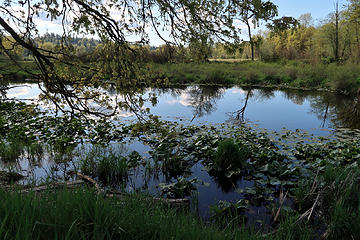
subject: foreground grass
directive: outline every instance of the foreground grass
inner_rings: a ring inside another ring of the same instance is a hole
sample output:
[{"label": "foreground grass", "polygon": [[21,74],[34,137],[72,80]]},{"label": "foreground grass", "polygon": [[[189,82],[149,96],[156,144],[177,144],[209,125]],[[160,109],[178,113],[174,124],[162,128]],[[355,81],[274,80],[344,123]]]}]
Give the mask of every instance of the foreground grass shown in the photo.
[{"label": "foreground grass", "polygon": [[[299,215],[285,213],[280,219],[280,223],[276,226],[276,230],[268,232],[255,231],[243,226],[222,227],[221,230],[218,226],[229,226],[232,220],[212,224],[203,222],[185,209],[177,209],[155,201],[144,195],[138,194],[130,194],[120,199],[109,199],[97,194],[91,189],[83,188],[71,191],[64,189],[53,192],[33,193],[23,194],[16,192],[6,192],[0,191],[0,239],[19,239],[23,240],[30,239],[220,239],[317,239],[321,237],[312,222],[303,221],[299,222]],[[331,228],[324,239],[345,239],[340,236],[346,236],[346,240],[358,235],[358,228],[349,229],[348,227],[359,225],[357,221],[349,222],[344,218],[340,223],[336,217],[331,219]],[[330,211],[335,212],[341,212],[341,216],[347,214],[346,210],[350,210],[348,206],[344,206]],[[356,220],[352,218],[348,220]]]},{"label": "foreground grass", "polygon": [[257,61],[254,62],[245,61],[241,62],[221,62],[199,63],[158,64],[153,64],[152,67],[154,71],[154,78],[168,78],[171,83],[180,84],[187,83],[210,84],[241,84],[257,86],[276,86],[302,88],[313,89],[324,88],[346,94],[355,94],[358,87],[360,87],[360,66],[353,64],[344,65],[328,64],[309,64],[295,61],[268,63]]},{"label": "foreground grass", "polygon": [[33,194],[22,194],[14,192],[8,193],[0,192],[0,239],[85,239],[254,239],[249,233],[240,229],[221,231],[214,227],[205,225],[185,211],[175,209],[147,200],[141,195],[132,195],[121,200],[106,199],[90,190],[81,189],[72,192],[64,190],[54,193],[43,193],[37,196]]}]

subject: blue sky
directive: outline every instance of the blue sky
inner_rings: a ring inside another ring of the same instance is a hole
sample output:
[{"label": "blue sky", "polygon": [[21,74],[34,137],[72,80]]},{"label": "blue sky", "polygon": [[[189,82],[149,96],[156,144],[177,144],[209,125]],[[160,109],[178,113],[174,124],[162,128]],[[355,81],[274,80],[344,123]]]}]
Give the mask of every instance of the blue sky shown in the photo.
[{"label": "blue sky", "polygon": [[[272,2],[278,6],[278,11],[279,15],[276,18],[284,16],[291,16],[297,19],[303,14],[307,13],[311,13],[315,25],[326,18],[328,14],[335,11],[336,0],[272,0]],[[150,44],[155,46],[159,45],[163,43],[156,35],[153,31],[150,34]],[[346,0],[339,0],[339,10],[343,9],[343,6],[349,2]],[[246,40],[248,38],[246,30],[242,30],[242,39]],[[263,21],[260,27],[258,30],[267,30]],[[245,29],[245,26],[241,27]]]},{"label": "blue sky", "polygon": [[[336,0],[272,0],[278,7],[279,17],[286,16],[291,16],[298,19],[300,15],[307,13],[311,13],[315,24],[322,20],[326,18],[329,13],[335,11],[335,4]],[[38,19],[37,23],[39,29],[42,34],[47,31],[52,32],[59,33],[61,32],[61,28],[57,22],[51,22],[48,20],[42,19]],[[150,44],[157,46],[164,42],[157,37],[154,31],[150,31],[149,34],[150,40]],[[339,5],[340,9],[343,8],[343,4],[347,4],[347,0],[339,0]],[[242,31],[243,35],[242,37],[244,40],[247,39],[246,31]],[[263,22],[258,30],[266,30]],[[167,36],[166,32],[163,36]],[[240,27],[245,29],[245,26]]]},{"label": "blue sky", "polygon": [[[331,12],[335,11],[335,6],[336,0],[273,0],[272,2],[278,6],[279,17],[286,16],[291,16],[297,18],[301,15],[305,13],[311,13],[314,20],[323,19]],[[341,9],[344,4],[348,4],[346,0],[339,0],[339,8]]]}]

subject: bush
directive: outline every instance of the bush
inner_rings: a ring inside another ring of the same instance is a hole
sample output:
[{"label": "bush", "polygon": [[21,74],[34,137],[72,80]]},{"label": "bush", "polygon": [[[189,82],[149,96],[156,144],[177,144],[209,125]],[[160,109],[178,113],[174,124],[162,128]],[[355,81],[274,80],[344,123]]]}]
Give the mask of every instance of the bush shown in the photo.
[{"label": "bush", "polygon": [[253,69],[249,69],[245,74],[244,78],[243,76],[243,81],[244,83],[252,85],[257,84],[260,82],[260,79],[258,70]]},{"label": "bush", "polygon": [[263,71],[264,75],[264,79],[267,83],[274,84],[281,84],[282,82],[282,80],[280,76],[276,67],[274,66],[266,66],[268,67],[264,67],[262,71]]},{"label": "bush", "polygon": [[325,82],[327,78],[328,72],[327,66],[322,64],[316,65],[305,64],[301,64],[298,68],[297,80],[305,85],[300,87],[318,87],[322,86]]},{"label": "bush", "polygon": [[329,80],[330,81],[329,85],[338,92],[347,94],[351,94],[353,95],[355,94],[358,87],[358,84],[357,79],[359,75],[355,70],[359,71],[358,69],[354,69],[354,67],[350,66],[342,66],[340,67],[333,67],[330,69]]},{"label": "bush", "polygon": [[209,69],[209,70],[205,72],[205,77],[201,83],[220,84],[226,84],[230,82],[227,80],[227,76],[226,72],[221,69],[216,68],[214,69]]}]

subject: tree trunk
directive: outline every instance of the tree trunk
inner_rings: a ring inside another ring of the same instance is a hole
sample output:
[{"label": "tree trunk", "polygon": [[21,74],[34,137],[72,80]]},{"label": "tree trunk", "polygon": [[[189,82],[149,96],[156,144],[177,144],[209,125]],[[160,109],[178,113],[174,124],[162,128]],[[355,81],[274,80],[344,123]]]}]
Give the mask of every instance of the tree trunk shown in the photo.
[{"label": "tree trunk", "polygon": [[357,57],[356,61],[358,64],[360,57],[360,43],[359,39],[358,26],[358,22],[356,19],[355,24],[356,39],[357,45]]},{"label": "tree trunk", "polygon": [[339,15],[338,4],[338,0],[336,4],[335,22],[335,61],[338,62],[339,62]]},{"label": "tree trunk", "polygon": [[254,44],[252,38],[251,32],[251,28],[249,23],[249,19],[248,21],[247,19],[246,24],[248,28],[249,41],[251,46],[251,60],[254,61]]}]

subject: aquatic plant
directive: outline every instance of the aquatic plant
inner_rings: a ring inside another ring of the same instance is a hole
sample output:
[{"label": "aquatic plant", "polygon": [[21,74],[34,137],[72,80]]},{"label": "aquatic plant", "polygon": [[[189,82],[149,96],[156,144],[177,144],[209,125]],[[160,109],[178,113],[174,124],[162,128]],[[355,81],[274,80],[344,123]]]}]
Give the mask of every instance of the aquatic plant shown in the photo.
[{"label": "aquatic plant", "polygon": [[247,219],[246,215],[244,215],[244,211],[249,207],[249,203],[247,200],[241,199],[236,202],[220,201],[219,200],[218,204],[210,206],[211,214],[211,215],[210,219],[222,228],[233,228],[238,227],[246,223]]},{"label": "aquatic plant", "polygon": [[177,178],[176,182],[169,184],[160,184],[159,186],[161,189],[161,193],[164,197],[164,195],[169,198],[183,198],[190,195],[192,191],[196,190],[196,187],[193,185],[198,182],[198,179],[196,178],[190,180],[180,177],[181,178]]},{"label": "aquatic plant", "polygon": [[20,143],[17,144],[13,143],[9,143],[0,140],[0,160],[4,161],[5,162],[14,162],[22,155],[24,151],[23,150],[24,146]]},{"label": "aquatic plant", "polygon": [[99,146],[93,146],[89,152],[87,152],[86,156],[80,158],[79,162],[80,166],[80,170],[84,173],[94,177],[98,177],[104,184],[113,185],[115,184],[122,185],[125,181],[128,175],[129,170],[131,165],[133,167],[133,161],[129,165],[127,158],[123,156],[119,153],[114,152],[113,148],[103,148]]},{"label": "aquatic plant", "polygon": [[100,179],[104,181],[105,184],[121,184],[127,176],[129,168],[126,160],[123,156],[119,156],[113,153],[111,153],[107,156],[102,156],[99,160],[96,167],[96,174]]},{"label": "aquatic plant", "polygon": [[249,150],[245,145],[240,142],[236,144],[233,139],[227,138],[220,142],[212,160],[211,170],[220,173],[228,174],[229,177],[237,171],[239,174],[241,170],[245,168],[246,162],[250,156]]},{"label": "aquatic plant", "polygon": [[24,176],[20,174],[15,172],[10,170],[6,171],[0,171],[0,185],[1,183],[1,182],[10,183],[18,181],[24,178]]},{"label": "aquatic plant", "polygon": [[298,206],[301,206],[302,218],[308,218],[312,217],[325,224],[326,228],[321,233],[322,237],[328,239],[350,239],[360,235],[360,228],[358,223],[360,222],[360,187],[359,183],[360,175],[360,171],[358,167],[358,161],[353,164],[345,167],[339,166],[326,165],[312,180],[310,178],[298,185],[296,198],[298,202]]}]

